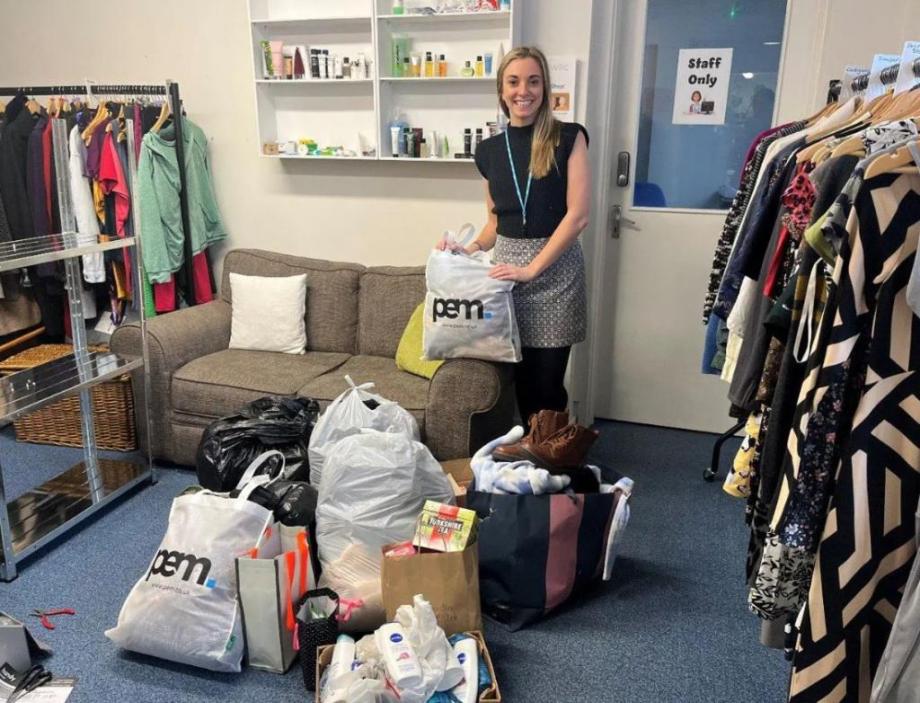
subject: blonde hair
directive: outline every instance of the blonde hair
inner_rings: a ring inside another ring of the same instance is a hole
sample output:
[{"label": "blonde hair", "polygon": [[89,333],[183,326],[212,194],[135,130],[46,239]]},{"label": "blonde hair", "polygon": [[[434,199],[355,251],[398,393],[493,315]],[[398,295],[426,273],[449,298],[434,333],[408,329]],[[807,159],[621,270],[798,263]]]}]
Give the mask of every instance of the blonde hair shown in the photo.
[{"label": "blonde hair", "polygon": [[555,150],[559,143],[561,134],[561,123],[552,116],[552,90],[548,64],[545,56],[538,48],[525,46],[512,49],[503,57],[497,73],[497,89],[500,107],[506,116],[510,118],[510,111],[502,98],[504,73],[511,62],[520,59],[532,58],[539,64],[543,78],[543,99],[534,122],[534,129],[530,161],[530,169],[535,178],[544,178],[555,165]]}]

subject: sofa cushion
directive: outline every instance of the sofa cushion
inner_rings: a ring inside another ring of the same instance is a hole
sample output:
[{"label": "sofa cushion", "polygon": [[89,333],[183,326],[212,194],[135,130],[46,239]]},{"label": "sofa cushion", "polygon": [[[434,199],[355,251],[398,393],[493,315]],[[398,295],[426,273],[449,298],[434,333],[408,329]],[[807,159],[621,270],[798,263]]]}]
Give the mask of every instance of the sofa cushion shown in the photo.
[{"label": "sofa cushion", "polygon": [[396,369],[394,358],[360,355],[352,357],[338,368],[315,378],[305,384],[297,391],[298,395],[313,398],[321,402],[334,400],[349,387],[343,376],[349,375],[355,384],[372,382],[376,385],[370,391],[400,404],[404,408],[411,411],[424,411],[428,403],[428,389],[431,381]]},{"label": "sofa cushion", "polygon": [[228,349],[197,358],[175,372],[172,381],[172,406],[175,411],[206,417],[220,417],[237,413],[246,403],[266,395],[293,395],[308,381],[322,375],[343,364],[349,359],[349,355],[343,353],[309,352],[303,355],[294,355],[272,352]]},{"label": "sofa cushion", "polygon": [[231,272],[254,276],[288,276],[307,273],[306,331],[309,351],[354,353],[357,345],[356,340],[358,321],[358,297],[360,277],[365,268],[357,264],[332,262],[280,254],[260,250],[236,249],[228,253],[224,260],[221,290],[221,297],[232,304],[232,293],[228,278]]},{"label": "sofa cushion", "polygon": [[361,277],[359,298],[358,354],[372,356],[395,358],[400,338],[415,308],[424,300],[426,287],[424,267],[373,267],[367,269]]}]

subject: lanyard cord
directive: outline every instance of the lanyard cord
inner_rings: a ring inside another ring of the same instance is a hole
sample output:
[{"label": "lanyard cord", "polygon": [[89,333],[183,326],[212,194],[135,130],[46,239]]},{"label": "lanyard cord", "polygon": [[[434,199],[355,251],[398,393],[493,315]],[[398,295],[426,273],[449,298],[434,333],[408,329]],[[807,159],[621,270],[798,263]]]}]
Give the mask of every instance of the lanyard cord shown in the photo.
[{"label": "lanyard cord", "polygon": [[522,199],[521,191],[517,176],[510,145],[510,141],[507,128],[504,133],[509,161],[509,162],[517,196],[521,208],[523,219],[523,225],[526,227],[527,218],[526,207],[529,197],[532,180],[532,171],[528,170],[528,177],[525,196]]}]

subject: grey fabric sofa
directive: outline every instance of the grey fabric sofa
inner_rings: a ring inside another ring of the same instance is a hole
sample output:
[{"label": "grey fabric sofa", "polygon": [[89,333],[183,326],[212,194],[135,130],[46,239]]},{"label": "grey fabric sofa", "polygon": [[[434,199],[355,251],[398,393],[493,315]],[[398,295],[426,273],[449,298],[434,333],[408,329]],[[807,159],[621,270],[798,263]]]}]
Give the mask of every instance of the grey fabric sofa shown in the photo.
[{"label": "grey fabric sofa", "polygon": [[[425,296],[424,267],[373,267],[296,257],[258,250],[237,249],[226,254],[220,296],[212,302],[154,318],[148,322],[151,387],[151,437],[146,437],[139,411],[139,438],[154,458],[192,466],[203,429],[216,418],[233,414],[244,404],[265,395],[298,395],[318,399],[322,408],[346,389],[345,373],[357,383],[374,381],[376,392],[401,404],[417,418],[423,440],[439,460],[468,456],[488,440],[505,433],[511,425],[514,406],[510,366],[463,358],[445,362],[430,381],[398,370],[394,361],[398,344],[410,315]],[[267,276],[307,275],[307,354],[301,355],[229,349],[232,301],[228,273]],[[115,332],[110,343],[114,352],[133,355],[141,354],[140,326],[128,324]],[[138,409],[144,408],[142,378],[133,379]]]}]

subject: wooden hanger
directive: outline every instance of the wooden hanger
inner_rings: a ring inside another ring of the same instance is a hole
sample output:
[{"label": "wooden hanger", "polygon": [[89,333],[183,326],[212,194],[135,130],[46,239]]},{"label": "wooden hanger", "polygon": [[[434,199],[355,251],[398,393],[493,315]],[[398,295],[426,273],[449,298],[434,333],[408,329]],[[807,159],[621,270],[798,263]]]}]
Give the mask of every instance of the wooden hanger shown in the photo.
[{"label": "wooden hanger", "polygon": [[[865,176],[866,180],[885,173],[916,173],[920,172],[920,168],[914,159],[908,146],[904,145],[891,153],[880,155],[871,162],[866,169]],[[913,144],[917,146],[920,142],[914,141]]]},{"label": "wooden hanger", "polygon": [[162,104],[160,113],[156,121],[149,131],[156,133],[162,128],[169,117],[171,113],[170,101],[167,99]]},{"label": "wooden hanger", "polygon": [[105,103],[100,100],[96,113],[86,128],[81,135],[86,146],[90,145],[92,140],[92,136],[95,130],[104,120],[107,114]]}]

